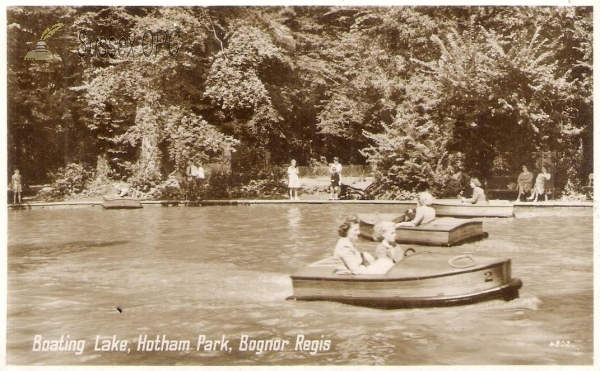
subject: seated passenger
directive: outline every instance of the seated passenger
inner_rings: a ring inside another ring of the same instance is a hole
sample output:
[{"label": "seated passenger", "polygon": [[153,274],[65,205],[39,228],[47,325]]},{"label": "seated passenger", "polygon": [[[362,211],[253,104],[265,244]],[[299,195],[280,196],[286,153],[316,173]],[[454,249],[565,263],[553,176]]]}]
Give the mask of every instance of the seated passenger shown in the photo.
[{"label": "seated passenger", "polygon": [[340,237],[335,247],[334,253],[334,257],[340,261],[336,270],[337,274],[385,274],[393,265],[392,259],[380,259],[376,260],[369,254],[359,252],[353,244],[358,238],[360,232],[359,227],[359,222],[357,218],[349,218],[338,228],[338,233]]},{"label": "seated passenger", "polygon": [[473,188],[473,193],[472,197],[468,199],[464,197],[461,197],[461,203],[480,204],[488,204],[488,202],[483,189],[481,188],[482,186],[481,182],[476,178],[471,178],[470,183],[471,188]]},{"label": "seated passenger", "polygon": [[125,183],[118,183],[113,186],[117,189],[118,195],[117,193],[117,197],[124,197],[129,193],[130,189],[129,185]]},{"label": "seated passenger", "polygon": [[517,198],[515,202],[521,202],[521,195],[526,196],[526,193],[530,191],[532,187],[533,175],[531,172],[529,172],[526,166],[522,166],[523,172],[519,174],[517,181],[518,187],[518,194]]},{"label": "seated passenger", "polygon": [[427,192],[423,192],[419,194],[415,216],[411,221],[404,221],[396,224],[396,228],[404,226],[409,226],[414,227],[427,224],[435,219],[436,215],[435,209],[431,206],[433,203],[433,196]]},{"label": "seated passenger", "polygon": [[[547,171],[546,167],[542,167],[540,172],[536,178],[534,188],[532,194],[528,199],[537,202],[540,195],[544,195],[546,191],[545,190],[545,185],[546,181],[551,179],[551,175]],[[547,193],[545,196],[547,202]]]},{"label": "seated passenger", "polygon": [[392,222],[383,221],[385,222],[378,222],[374,227],[374,236],[376,239],[381,241],[376,248],[375,253],[378,259],[388,259],[395,263],[403,259],[403,251],[401,247],[396,244],[396,224]]}]

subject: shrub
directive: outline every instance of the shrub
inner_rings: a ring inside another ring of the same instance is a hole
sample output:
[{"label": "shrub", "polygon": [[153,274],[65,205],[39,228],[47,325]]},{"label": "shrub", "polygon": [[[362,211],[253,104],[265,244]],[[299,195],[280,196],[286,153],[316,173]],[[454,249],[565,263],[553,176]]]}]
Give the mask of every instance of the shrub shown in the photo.
[{"label": "shrub", "polygon": [[47,175],[52,182],[53,192],[54,196],[71,196],[80,193],[85,189],[87,184],[95,177],[93,169],[90,166],[78,163],[69,163],[67,166],[60,168],[53,172],[49,172]]}]

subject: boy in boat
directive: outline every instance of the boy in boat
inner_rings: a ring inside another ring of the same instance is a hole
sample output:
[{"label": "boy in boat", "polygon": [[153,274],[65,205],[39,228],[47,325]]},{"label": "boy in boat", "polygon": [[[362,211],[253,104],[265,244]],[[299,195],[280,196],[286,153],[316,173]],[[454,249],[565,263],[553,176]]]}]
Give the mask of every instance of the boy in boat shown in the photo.
[{"label": "boy in boat", "polygon": [[392,222],[384,221],[382,222],[378,222],[374,227],[374,237],[380,241],[381,241],[376,248],[375,253],[378,259],[388,259],[395,263],[403,259],[403,251],[401,247],[396,245],[396,225]]},{"label": "boy in boat", "polygon": [[436,210],[431,206],[433,203],[433,196],[428,192],[421,192],[417,202],[417,206],[414,218],[410,221],[403,221],[396,224],[396,227],[408,226],[411,227],[416,227],[420,225],[424,225],[434,220],[436,216]]},{"label": "boy in boat", "polygon": [[478,178],[471,178],[469,184],[472,189],[473,187],[473,193],[472,197],[468,199],[464,197],[461,197],[461,203],[478,204],[488,204],[488,202],[484,190],[482,189],[482,185]]},{"label": "boy in boat", "polygon": [[342,274],[384,274],[395,264],[389,259],[380,259],[376,260],[368,253],[362,253],[357,250],[354,243],[358,238],[360,232],[359,227],[359,222],[358,218],[349,218],[338,228],[338,233],[340,237],[335,247],[334,253],[334,257],[338,259],[339,263],[335,273]]},{"label": "boy in boat", "polygon": [[128,192],[129,194],[130,189],[129,185],[125,183],[116,183],[114,186],[117,191],[117,195],[116,196],[120,198],[123,197],[127,196]]}]

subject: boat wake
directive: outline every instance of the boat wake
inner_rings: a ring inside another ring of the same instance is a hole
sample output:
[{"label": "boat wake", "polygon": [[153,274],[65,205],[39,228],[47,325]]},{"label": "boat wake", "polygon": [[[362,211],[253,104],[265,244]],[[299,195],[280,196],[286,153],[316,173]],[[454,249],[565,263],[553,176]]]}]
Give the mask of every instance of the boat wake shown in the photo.
[{"label": "boat wake", "polygon": [[537,310],[541,307],[542,303],[540,299],[535,296],[527,294],[522,294],[519,298],[506,302],[502,302],[502,308],[506,310],[520,310],[522,309]]}]

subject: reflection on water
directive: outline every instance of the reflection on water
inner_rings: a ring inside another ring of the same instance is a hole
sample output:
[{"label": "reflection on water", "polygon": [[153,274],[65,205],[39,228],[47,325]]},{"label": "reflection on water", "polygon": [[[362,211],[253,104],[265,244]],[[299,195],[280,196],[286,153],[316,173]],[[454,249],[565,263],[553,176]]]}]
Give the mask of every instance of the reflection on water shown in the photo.
[{"label": "reflection on water", "polygon": [[[307,264],[331,254],[337,237],[337,227],[346,216],[360,212],[403,212],[398,207],[375,205],[319,205],[289,204],[190,208],[147,208],[136,210],[75,209],[10,212],[8,223],[8,285],[7,360],[12,365],[462,365],[591,365],[593,357],[593,282],[592,209],[539,209],[517,212],[517,219],[484,219],[484,229],[491,237],[478,242],[451,248],[458,254],[466,252],[512,257],[513,276],[522,279],[521,297],[511,302],[493,301],[462,307],[383,311],[334,303],[285,301],[293,293],[289,275]],[[87,341],[81,356],[72,351],[34,351],[36,334],[49,343],[64,338]],[[141,336],[156,340],[190,341],[191,350],[138,351]],[[280,351],[256,351],[259,340],[289,341],[289,345]],[[128,352],[94,350],[105,341],[109,343],[127,342]],[[254,341],[254,350],[240,350],[242,335]],[[359,249],[374,250],[375,242],[359,241]],[[213,343],[196,348],[200,334]],[[226,340],[231,352],[214,344]],[[295,347],[300,335],[308,348]]]}]

